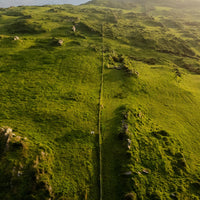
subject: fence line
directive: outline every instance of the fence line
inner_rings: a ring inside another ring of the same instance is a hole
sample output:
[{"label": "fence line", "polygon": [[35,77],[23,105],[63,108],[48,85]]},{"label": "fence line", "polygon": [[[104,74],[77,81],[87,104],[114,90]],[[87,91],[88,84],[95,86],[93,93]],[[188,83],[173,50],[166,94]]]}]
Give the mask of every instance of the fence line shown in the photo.
[{"label": "fence line", "polygon": [[102,116],[102,106],[103,94],[103,90],[104,74],[104,28],[102,23],[101,27],[102,39],[102,58],[101,75],[101,80],[99,96],[99,106],[98,121],[98,125],[99,141],[99,193],[100,191],[99,196],[100,198],[98,199],[102,200],[102,191],[103,193],[102,187],[103,183],[102,185],[102,124],[101,120]]}]

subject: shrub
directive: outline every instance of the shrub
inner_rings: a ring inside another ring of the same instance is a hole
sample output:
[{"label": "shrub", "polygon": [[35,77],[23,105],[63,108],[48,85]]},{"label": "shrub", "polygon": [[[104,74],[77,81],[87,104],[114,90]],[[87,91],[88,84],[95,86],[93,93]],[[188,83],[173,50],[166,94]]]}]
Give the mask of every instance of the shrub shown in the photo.
[{"label": "shrub", "polygon": [[126,194],[124,200],[137,200],[137,195],[133,192]]}]

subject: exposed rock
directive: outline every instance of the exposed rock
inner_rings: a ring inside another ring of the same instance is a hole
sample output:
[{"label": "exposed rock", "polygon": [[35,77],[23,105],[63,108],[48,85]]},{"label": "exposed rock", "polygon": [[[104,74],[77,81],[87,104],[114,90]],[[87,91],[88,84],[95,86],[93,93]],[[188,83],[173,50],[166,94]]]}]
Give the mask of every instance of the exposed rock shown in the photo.
[{"label": "exposed rock", "polygon": [[123,126],[123,127],[126,133],[128,130],[128,124],[124,123]]},{"label": "exposed rock", "polygon": [[0,134],[4,134],[6,131],[6,129],[4,128],[0,128]]},{"label": "exposed rock", "polygon": [[4,128],[0,128],[0,133],[1,151],[7,151],[9,147],[9,146],[10,138],[11,140],[13,134],[12,133],[12,129],[8,127],[2,127]]},{"label": "exposed rock", "polygon": [[46,154],[44,151],[41,151],[41,155],[43,159],[45,158]]},{"label": "exposed rock", "polygon": [[177,194],[175,193],[171,193],[170,196],[172,199],[177,200],[178,200]]},{"label": "exposed rock", "polygon": [[16,149],[20,148],[23,148],[23,144],[24,145],[22,141],[22,137],[18,136],[12,132],[13,130],[9,127],[2,127],[4,128],[0,128],[0,141],[1,145],[0,146],[0,151],[3,152],[7,152],[11,147],[13,149],[18,148]]},{"label": "exposed rock", "polygon": [[130,171],[126,172],[124,172],[123,175],[128,176],[132,175],[132,172]]},{"label": "exposed rock", "polygon": [[138,77],[139,76],[139,72],[135,71],[135,73]]},{"label": "exposed rock", "polygon": [[19,38],[20,37],[16,36],[15,35],[14,40],[19,40]]},{"label": "exposed rock", "polygon": [[113,65],[115,66],[111,65],[110,67],[110,64],[107,64],[107,68],[109,69],[113,69],[120,70],[123,68],[120,66]]},{"label": "exposed rock", "polygon": [[23,173],[22,171],[18,171],[17,174],[18,177],[24,174]]},{"label": "exposed rock", "polygon": [[120,134],[119,132],[119,137],[121,140],[126,139],[128,138],[128,134],[129,132],[128,128],[129,128],[127,123],[123,120],[122,121],[122,126]]},{"label": "exposed rock", "polygon": [[1,127],[0,130],[0,134],[4,134],[5,136],[11,134],[12,133],[12,129],[8,127]]},{"label": "exposed rock", "polygon": [[57,44],[60,46],[62,46],[64,42],[64,41],[60,39],[61,40],[58,40]]},{"label": "exposed rock", "polygon": [[176,197],[176,194],[173,193],[169,196],[173,197]]},{"label": "exposed rock", "polygon": [[[51,159],[49,158],[48,151],[46,152],[44,149],[38,152],[39,155],[35,155],[36,151],[32,154],[31,150],[28,152],[28,143],[25,143],[24,138],[13,133],[11,128],[7,127],[2,127],[0,130],[0,156],[1,168],[1,172],[6,172],[1,174],[1,180],[5,180],[3,184],[7,186],[2,188],[2,184],[0,189],[5,188],[5,193],[8,192],[10,196],[17,196],[17,199],[23,199],[25,193],[26,195],[26,199],[32,199],[33,195],[37,199],[53,199],[53,190],[48,180],[44,179],[44,177],[49,177],[50,168],[49,165]],[[30,160],[29,156],[33,157],[36,156],[36,161]],[[48,168],[44,167],[48,164]],[[29,184],[23,184],[27,182]]]},{"label": "exposed rock", "polygon": [[146,169],[145,168],[142,172],[145,174],[149,174],[149,171]]},{"label": "exposed rock", "polygon": [[131,140],[129,139],[127,139],[127,146],[129,150],[131,147]]},{"label": "exposed rock", "polygon": [[115,66],[112,68],[119,70],[123,69],[119,66]]},{"label": "exposed rock", "polygon": [[6,130],[6,134],[11,134],[12,133],[12,129],[11,128],[7,128]]},{"label": "exposed rock", "polygon": [[74,32],[76,32],[76,27],[74,25],[72,28],[73,33]]},{"label": "exposed rock", "polygon": [[127,121],[128,117],[128,113],[127,112],[124,116],[124,120],[125,118]]},{"label": "exposed rock", "polygon": [[131,140],[129,139],[127,139],[128,145],[131,145]]}]

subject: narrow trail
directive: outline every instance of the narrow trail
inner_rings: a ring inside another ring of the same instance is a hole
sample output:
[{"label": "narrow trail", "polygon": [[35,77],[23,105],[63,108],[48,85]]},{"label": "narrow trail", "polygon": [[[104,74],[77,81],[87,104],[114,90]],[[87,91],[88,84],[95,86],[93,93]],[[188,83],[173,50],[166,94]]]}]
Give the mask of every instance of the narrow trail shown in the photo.
[{"label": "narrow trail", "polygon": [[102,186],[102,124],[101,120],[102,116],[102,109],[103,103],[102,105],[103,97],[103,90],[104,74],[104,35],[103,24],[101,25],[102,39],[102,57],[101,74],[101,80],[99,96],[99,106],[98,121],[98,125],[99,141],[99,193],[99,199],[102,200],[102,193],[103,195]]}]

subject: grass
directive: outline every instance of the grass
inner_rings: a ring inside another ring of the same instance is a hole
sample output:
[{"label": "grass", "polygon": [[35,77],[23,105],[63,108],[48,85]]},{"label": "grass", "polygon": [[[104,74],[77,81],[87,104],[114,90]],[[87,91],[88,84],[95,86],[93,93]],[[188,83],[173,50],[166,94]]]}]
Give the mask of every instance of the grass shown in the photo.
[{"label": "grass", "polygon": [[[155,6],[152,2],[145,6],[135,3],[123,5],[115,2],[94,1],[85,5],[77,6],[64,5],[60,6],[22,7],[4,9],[0,10],[0,122],[0,127],[7,126],[12,127],[17,136],[22,138],[18,141],[12,140],[13,150],[5,151],[1,149],[0,161],[1,165],[0,194],[1,199],[53,199],[94,200],[99,198],[99,164],[98,127],[99,91],[101,83],[102,49],[101,24],[104,23],[104,66],[101,129],[102,127],[102,167],[103,199],[108,200],[126,199],[130,196],[143,200],[150,199],[199,199],[200,174],[199,167],[200,163],[199,134],[200,126],[199,121],[200,115],[198,111],[200,106],[199,61],[199,38],[198,9],[192,16],[189,8],[181,7],[185,10],[184,15],[180,15],[180,8],[162,3]],[[74,24],[78,30],[74,33],[71,29]],[[58,40],[63,40],[64,44],[58,47]],[[17,34],[20,40],[13,40]],[[127,140],[131,141],[129,146]],[[22,143],[22,148],[18,148]]]}]

